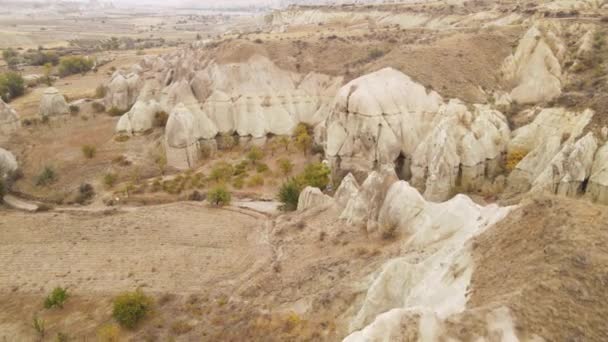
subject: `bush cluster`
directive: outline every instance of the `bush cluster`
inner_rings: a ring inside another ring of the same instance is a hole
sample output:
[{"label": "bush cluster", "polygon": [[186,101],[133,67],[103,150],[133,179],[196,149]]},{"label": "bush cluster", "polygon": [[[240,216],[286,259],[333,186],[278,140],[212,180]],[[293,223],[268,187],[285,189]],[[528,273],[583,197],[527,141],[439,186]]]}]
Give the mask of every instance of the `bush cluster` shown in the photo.
[{"label": "bush cluster", "polygon": [[94,64],[92,60],[88,58],[81,56],[68,56],[62,58],[59,64],[58,71],[60,76],[64,77],[70,75],[80,73],[84,74],[90,70],[91,70]]},{"label": "bush cluster", "polygon": [[24,80],[21,75],[15,72],[8,72],[0,74],[0,95],[3,101],[7,102],[15,98],[24,94],[25,90],[25,84]]},{"label": "bush cluster", "polygon": [[130,329],[135,327],[149,312],[152,306],[152,300],[141,291],[138,290],[134,292],[126,292],[116,297],[113,302],[113,309],[112,316],[122,326]]},{"label": "bush cluster", "polygon": [[279,190],[278,198],[282,205],[282,210],[291,211],[297,209],[300,192],[307,186],[312,186],[324,190],[330,182],[330,170],[324,163],[312,163],[307,165],[302,173],[296,176],[291,178],[282,184]]},{"label": "bush cluster", "polygon": [[63,306],[68,297],[68,294],[67,289],[60,287],[56,287],[47,297],[44,302],[44,306],[47,310],[48,309],[55,307],[63,308]]}]

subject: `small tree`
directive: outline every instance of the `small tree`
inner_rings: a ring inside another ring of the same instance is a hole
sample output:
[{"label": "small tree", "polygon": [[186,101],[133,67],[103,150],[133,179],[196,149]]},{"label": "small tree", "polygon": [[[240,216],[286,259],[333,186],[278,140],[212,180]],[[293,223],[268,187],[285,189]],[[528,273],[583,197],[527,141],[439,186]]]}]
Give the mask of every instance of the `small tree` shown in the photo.
[{"label": "small tree", "polygon": [[296,144],[299,149],[306,155],[308,154],[308,151],[312,145],[312,139],[310,135],[306,132],[303,132],[296,137]]},{"label": "small tree", "polygon": [[0,95],[5,102],[9,102],[8,101],[24,94],[25,90],[25,84],[24,80],[21,75],[15,72],[7,72],[0,75]]},{"label": "small tree", "polygon": [[46,166],[36,179],[36,185],[39,186],[45,186],[49,185],[53,183],[57,180],[57,176],[53,168],[49,166]]},{"label": "small tree", "polygon": [[48,63],[44,64],[44,81],[47,85],[48,86],[52,86],[53,84],[52,72],[53,66],[51,63]]},{"label": "small tree", "polygon": [[104,98],[106,96],[107,90],[105,86],[101,84],[99,85],[98,85],[95,91],[95,97],[98,99]]},{"label": "small tree", "polygon": [[326,188],[329,183],[330,179],[330,174],[331,172],[328,166],[323,163],[311,163],[306,166],[304,171],[301,176],[305,185],[308,186],[316,187],[322,190]]},{"label": "small tree", "polygon": [[281,136],[278,141],[279,141],[279,144],[283,146],[285,150],[285,151],[289,151],[289,147],[291,142],[289,138],[290,137],[285,136]]},{"label": "small tree", "polygon": [[258,147],[257,146],[253,146],[249,151],[247,154],[247,159],[254,165],[256,165],[259,160],[263,159],[264,155],[263,151]]},{"label": "small tree", "polygon": [[117,175],[114,173],[107,173],[106,175],[105,173],[103,180],[104,184],[108,189],[112,188],[115,184],[117,179]]},{"label": "small tree", "polygon": [[281,172],[284,176],[288,176],[293,170],[294,165],[293,164],[289,159],[283,158],[278,161]]},{"label": "small tree", "polygon": [[48,309],[55,307],[62,308],[69,295],[68,294],[67,289],[61,287],[57,287],[53,289],[53,291],[47,297],[44,302],[44,306],[47,310]]},{"label": "small tree", "polygon": [[220,207],[230,204],[231,200],[231,195],[230,193],[223,184],[221,184],[212,189],[208,194],[209,201],[212,205]]},{"label": "small tree", "polygon": [[117,322],[124,327],[131,329],[135,327],[148,313],[152,306],[152,300],[144,294],[140,289],[134,292],[126,292],[116,297],[113,302],[113,310],[112,315]]},{"label": "small tree", "polygon": [[82,148],[82,152],[85,157],[85,158],[90,159],[94,158],[96,154],[96,149],[94,146],[88,145],[84,145]]},{"label": "small tree", "polygon": [[296,210],[299,198],[300,193],[302,189],[301,182],[296,178],[292,178],[282,184],[279,190],[278,196],[279,200],[282,204],[281,209],[287,211],[291,211]]}]

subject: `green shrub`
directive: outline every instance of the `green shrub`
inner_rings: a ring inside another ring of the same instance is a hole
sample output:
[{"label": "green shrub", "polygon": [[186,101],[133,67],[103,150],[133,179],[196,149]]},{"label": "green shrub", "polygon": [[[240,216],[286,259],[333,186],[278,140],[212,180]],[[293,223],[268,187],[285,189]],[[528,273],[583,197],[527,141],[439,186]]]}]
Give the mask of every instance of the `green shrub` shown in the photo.
[{"label": "green shrub", "polygon": [[116,297],[113,302],[113,310],[112,315],[115,320],[122,326],[130,329],[135,327],[149,312],[152,306],[152,300],[144,294],[140,289],[134,292],[126,292]]},{"label": "green shrub", "polygon": [[25,90],[25,83],[21,75],[15,72],[8,72],[0,74],[0,95],[5,102],[7,102],[15,98],[24,94]]},{"label": "green shrub", "polygon": [[228,133],[222,133],[219,138],[218,141],[218,148],[221,149],[225,149],[230,150],[236,146],[237,142],[236,138],[232,135]]},{"label": "green shrub", "polygon": [[95,193],[93,186],[87,183],[84,183],[80,185],[77,197],[76,198],[76,203],[83,204],[85,203],[94,197]]},{"label": "green shrub", "polygon": [[281,210],[290,211],[296,210],[299,198],[300,193],[303,187],[300,181],[295,178],[291,178],[282,184],[279,190],[279,195],[278,193],[279,201],[282,203]]},{"label": "green shrub", "polygon": [[95,91],[95,97],[98,99],[104,98],[105,97],[107,92],[107,88],[103,85],[102,84],[98,85]]},{"label": "green shrub", "polygon": [[58,332],[55,339],[55,342],[67,342],[69,339],[67,334],[60,332]]},{"label": "green shrub", "polygon": [[104,175],[104,177],[103,181],[106,187],[108,188],[112,188],[115,184],[117,180],[117,174],[113,173],[108,173]]},{"label": "green shrub", "polygon": [[46,333],[45,322],[43,319],[36,316],[34,316],[32,322],[32,326],[38,335],[38,336],[41,341],[44,339]]},{"label": "green shrub", "polygon": [[69,295],[68,294],[67,289],[61,287],[57,287],[53,289],[53,291],[47,297],[44,302],[44,306],[46,309],[55,308],[53,307],[63,308],[63,306]]},{"label": "green shrub", "polygon": [[293,164],[289,159],[283,158],[278,161],[280,172],[285,176],[290,175],[293,170],[294,165]]},{"label": "green shrub", "polygon": [[112,107],[106,112],[111,116],[121,116],[130,110],[128,109],[120,109],[116,107]]},{"label": "green shrub", "polygon": [[82,152],[85,157],[85,158],[90,159],[94,158],[96,154],[96,147],[89,145],[84,145],[82,148]]},{"label": "green shrub", "polygon": [[98,102],[93,102],[91,106],[92,106],[93,111],[96,113],[100,113],[104,112],[106,108],[105,107],[104,105]]},{"label": "green shrub", "polygon": [[80,107],[76,105],[70,105],[69,108],[70,114],[73,115],[77,115],[80,111]]},{"label": "green shrub", "polygon": [[57,176],[53,168],[49,166],[46,166],[41,173],[37,176],[36,181],[36,185],[39,186],[45,186],[49,185],[53,183],[57,180]]},{"label": "green shrub", "polygon": [[90,70],[94,64],[92,60],[88,58],[81,56],[69,56],[61,58],[58,69],[59,75],[63,77],[74,74],[80,73],[84,74]]},{"label": "green shrub", "polygon": [[236,176],[245,175],[247,174],[247,170],[249,166],[249,163],[246,161],[241,161],[241,162],[237,164],[234,170],[234,175]]},{"label": "green shrub", "polygon": [[41,66],[46,64],[57,65],[59,62],[59,56],[55,52],[51,51],[44,52],[42,51],[34,51],[36,52],[28,53],[24,54],[23,57],[26,62],[31,65],[37,66]]},{"label": "green shrub", "polygon": [[259,173],[263,173],[268,171],[269,169],[268,165],[263,163],[259,164],[257,164],[256,169],[257,172]]},{"label": "green shrub", "polygon": [[383,57],[385,54],[385,52],[381,50],[377,49],[372,49],[368,54],[369,61],[370,60],[374,60]]},{"label": "green shrub", "polygon": [[262,159],[264,155],[263,151],[258,147],[256,146],[252,146],[246,156],[249,161],[253,164],[256,165],[258,161]]},{"label": "green shrub", "polygon": [[326,188],[329,183],[330,179],[330,169],[324,163],[311,163],[306,166],[304,171],[301,175],[303,182],[305,186],[309,186],[316,187],[322,190]]},{"label": "green shrub", "polygon": [[219,182],[229,182],[232,177],[234,173],[234,169],[231,164],[222,161],[215,164],[211,171],[209,177],[212,181]]},{"label": "green shrub", "polygon": [[231,200],[231,195],[224,185],[219,185],[209,191],[207,198],[212,205],[220,207],[226,205],[230,204]]},{"label": "green shrub", "polygon": [[264,178],[260,175],[254,175],[249,179],[248,184],[249,187],[256,187],[264,185]]},{"label": "green shrub", "polygon": [[236,189],[242,189],[244,185],[244,177],[238,177],[233,181],[232,186]]}]

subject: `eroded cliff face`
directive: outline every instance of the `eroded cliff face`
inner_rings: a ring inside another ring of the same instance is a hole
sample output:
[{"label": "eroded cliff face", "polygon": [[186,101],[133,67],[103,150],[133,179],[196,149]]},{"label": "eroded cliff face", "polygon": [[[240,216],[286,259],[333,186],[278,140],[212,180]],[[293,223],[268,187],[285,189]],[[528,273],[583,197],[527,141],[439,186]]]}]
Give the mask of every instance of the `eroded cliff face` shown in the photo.
[{"label": "eroded cliff face", "polygon": [[449,198],[457,186],[468,190],[479,188],[487,178],[490,182],[499,173],[502,154],[506,149],[510,131],[505,116],[485,105],[468,106],[456,99],[445,102],[435,91],[428,91],[405,75],[393,69],[387,68],[351,81],[338,92],[334,107],[326,122],[327,130],[326,153],[337,176],[350,172],[360,175],[366,175],[372,170],[388,165],[398,170],[400,178],[412,181],[430,200],[444,200]]},{"label": "eroded cliff face", "polygon": [[[220,64],[212,60],[199,61],[199,48],[192,48],[172,55],[142,61],[141,65],[126,76],[117,71],[107,88],[106,104],[119,108],[130,109],[120,120],[116,129],[118,133],[127,134],[143,133],[153,128],[155,115],[160,112],[169,113],[169,123],[182,122],[184,112],[188,110],[189,123],[194,126],[168,124],[166,136],[169,165],[181,168],[193,165],[192,159],[184,156],[194,154],[200,144],[206,144],[220,134],[232,134],[255,139],[264,139],[268,134],[290,135],[299,122],[315,126],[326,118],[329,105],[343,78],[313,73],[303,75],[280,69],[264,56],[254,55],[244,62]],[[174,135],[188,136],[189,144],[174,144]],[[192,146],[193,151],[187,153],[184,146]]]}]

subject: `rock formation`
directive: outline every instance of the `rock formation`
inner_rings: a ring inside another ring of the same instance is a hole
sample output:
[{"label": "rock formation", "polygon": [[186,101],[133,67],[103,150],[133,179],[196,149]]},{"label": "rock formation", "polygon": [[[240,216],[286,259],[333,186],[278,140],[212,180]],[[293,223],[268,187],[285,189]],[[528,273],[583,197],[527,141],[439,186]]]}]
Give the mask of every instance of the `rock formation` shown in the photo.
[{"label": "rock formation", "polygon": [[[584,180],[589,177],[590,170],[597,144],[593,135],[589,135],[577,142],[576,141],[590,121],[594,114],[591,110],[580,112],[571,112],[561,108],[547,108],[538,113],[533,122],[513,132],[514,137],[509,143],[509,159],[514,158],[518,155],[523,157],[517,164],[509,176],[507,189],[507,193],[523,193],[535,186],[537,190],[551,188],[550,184],[556,185],[563,181],[568,182],[576,178],[579,184],[574,187],[581,187]],[[564,184],[560,193],[574,195],[573,190],[565,190],[569,187]],[[569,162],[578,163],[577,165],[565,164],[571,158],[575,158]],[[558,192],[558,188],[553,188],[554,193]],[[582,188],[574,192],[581,192]]]},{"label": "rock formation", "polygon": [[470,108],[458,100],[452,100],[445,104],[437,93],[426,89],[398,71],[387,68],[352,81],[343,87],[336,96],[335,105],[326,122],[327,132],[326,152],[335,172],[340,173],[352,172],[356,175],[365,175],[382,165],[388,165],[397,169],[401,179],[409,179],[424,192],[426,197],[433,200],[446,200],[458,184],[468,189],[478,186],[484,177],[494,177],[509,138],[509,129],[505,117],[499,112],[483,105],[475,105]]},{"label": "rock formation", "polygon": [[331,204],[333,200],[329,195],[323,194],[319,188],[309,186],[304,188],[300,194],[298,201],[297,208],[298,211],[303,211],[315,207]]},{"label": "rock formation", "polygon": [[0,135],[7,135],[14,131],[18,129],[19,125],[19,116],[16,111],[7,104],[0,98]]},{"label": "rock formation", "polygon": [[370,232],[376,231],[377,225],[377,220],[380,209],[389,188],[392,184],[398,180],[393,167],[385,166],[380,170],[371,172],[356,194],[352,194],[339,218],[345,220],[348,225],[362,228]]},{"label": "rock formation", "polygon": [[562,82],[562,72],[559,57],[565,48],[550,27],[544,27],[532,26],[520,41],[515,53],[506,59],[503,65],[502,73],[506,81],[512,85],[510,95],[513,101],[523,104],[534,103],[551,100],[561,94]]},{"label": "rock formation", "polygon": [[344,340],[347,341],[389,340],[402,318],[415,316],[428,313],[440,319],[464,310],[467,302],[467,292],[474,266],[471,259],[471,239],[507,215],[510,209],[492,205],[485,207],[479,206],[465,196],[459,195],[444,203],[427,202],[417,190],[404,181],[393,182],[386,193],[375,200],[379,208],[375,219],[383,234],[403,237],[402,256],[389,260],[373,277],[363,301],[350,323],[350,331],[356,331]]},{"label": "rock formation", "polygon": [[104,101],[106,108],[115,108],[119,110],[127,110],[134,104],[141,86],[141,80],[139,74],[132,73],[124,74],[123,72],[117,71],[113,75],[111,80],[107,87],[106,95]]},{"label": "rock formation", "polygon": [[55,87],[50,87],[45,90],[41,99],[40,104],[39,114],[43,117],[48,117],[67,114],[69,113],[69,108],[67,103],[64,97]]},{"label": "rock formation", "polygon": [[212,139],[219,133],[236,133],[242,137],[265,138],[267,134],[289,135],[299,122],[316,125],[324,121],[328,113],[328,106],[342,81],[342,77],[331,77],[315,73],[303,75],[280,69],[265,57],[254,55],[245,62],[222,64],[211,61],[200,61],[199,48],[180,50],[173,54],[157,58],[145,58],[134,73],[127,75],[117,71],[108,86],[108,91],[105,100],[106,106],[127,109],[134,105],[120,120],[116,128],[116,132],[139,133],[149,130],[156,111],[162,110],[170,114],[180,103],[188,110],[196,127],[192,129],[192,139]]},{"label": "rock formation", "polygon": [[10,174],[18,169],[18,164],[16,159],[14,155],[10,151],[0,148],[0,178],[3,178]]}]

